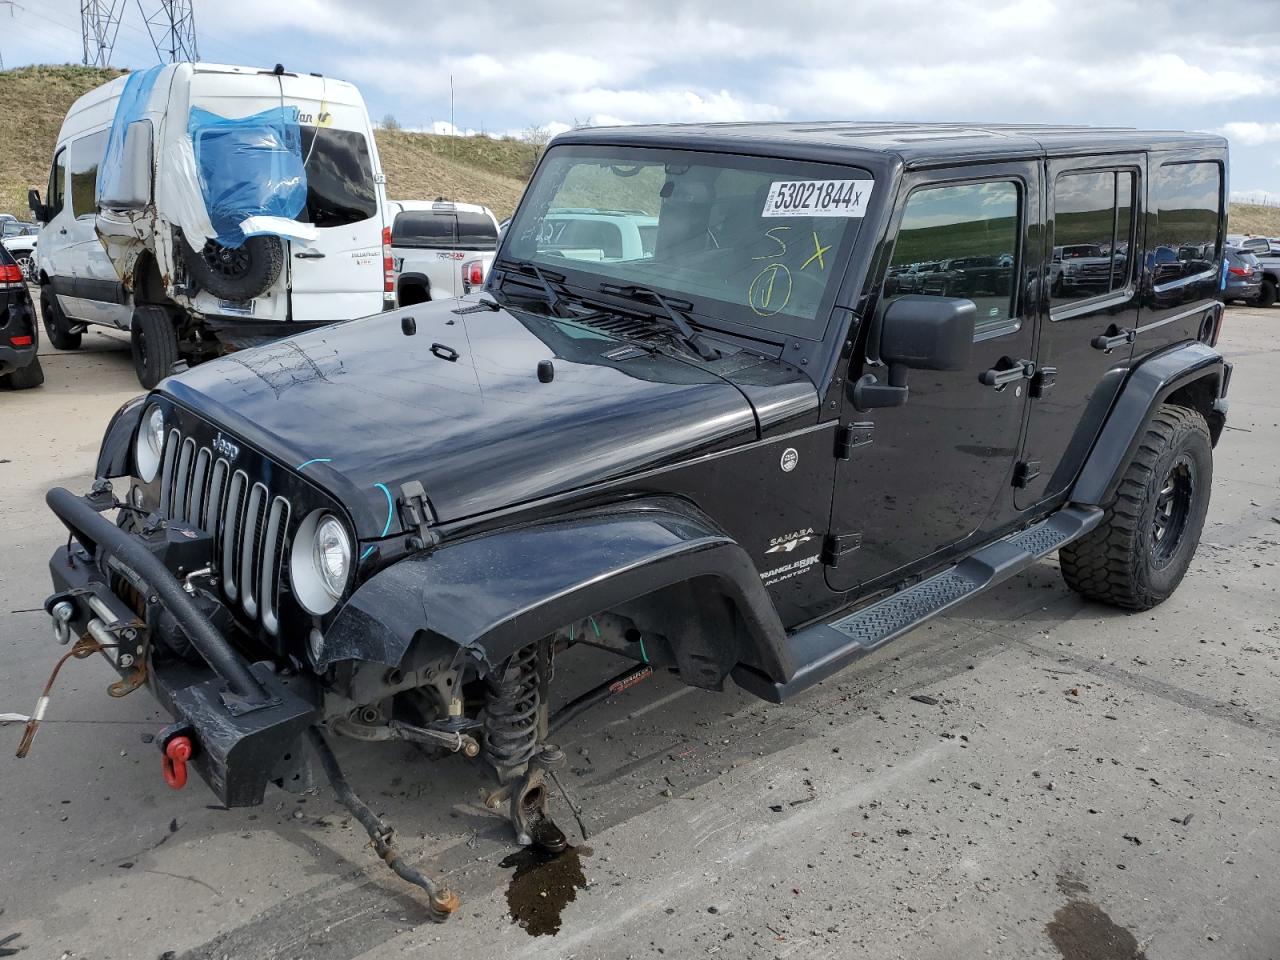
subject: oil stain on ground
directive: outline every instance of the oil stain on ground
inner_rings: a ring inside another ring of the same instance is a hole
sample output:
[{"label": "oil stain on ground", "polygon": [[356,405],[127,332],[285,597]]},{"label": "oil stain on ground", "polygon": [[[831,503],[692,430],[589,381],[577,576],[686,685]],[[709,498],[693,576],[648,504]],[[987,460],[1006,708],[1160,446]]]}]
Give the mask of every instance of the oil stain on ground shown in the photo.
[{"label": "oil stain on ground", "polygon": [[1068,877],[1059,877],[1058,884],[1063,893],[1073,897],[1066,905],[1057,910],[1052,921],[1045,926],[1046,933],[1065,960],[1148,960],[1131,932],[1116,924],[1100,907],[1078,896],[1089,891],[1085,885]]},{"label": "oil stain on ground", "polygon": [[586,887],[586,881],[581,859],[591,854],[591,848],[569,846],[560,853],[551,853],[538,846],[530,846],[508,856],[499,864],[505,868],[515,867],[506,895],[511,917],[532,936],[553,935],[560,931],[562,913],[567,904],[575,900],[578,890]]}]

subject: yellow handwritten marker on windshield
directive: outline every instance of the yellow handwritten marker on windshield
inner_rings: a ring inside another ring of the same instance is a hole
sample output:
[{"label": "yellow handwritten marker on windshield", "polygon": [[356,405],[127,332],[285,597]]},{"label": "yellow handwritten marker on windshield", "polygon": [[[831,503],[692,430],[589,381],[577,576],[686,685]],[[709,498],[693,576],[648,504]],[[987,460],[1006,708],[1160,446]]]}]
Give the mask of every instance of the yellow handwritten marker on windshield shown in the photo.
[{"label": "yellow handwritten marker on windshield", "polygon": [[823,254],[831,249],[831,245],[826,246],[822,246],[815,230],[813,234],[813,238],[815,246],[815,253],[801,265],[801,271],[816,259],[818,261],[820,270],[826,269]]},{"label": "yellow handwritten marker on windshield", "polygon": [[786,254],[787,247],[783,239],[775,235],[775,232],[790,230],[790,226],[775,227],[765,232],[764,236],[778,244],[782,248],[778,252],[752,258],[753,261],[765,260],[783,256]]}]

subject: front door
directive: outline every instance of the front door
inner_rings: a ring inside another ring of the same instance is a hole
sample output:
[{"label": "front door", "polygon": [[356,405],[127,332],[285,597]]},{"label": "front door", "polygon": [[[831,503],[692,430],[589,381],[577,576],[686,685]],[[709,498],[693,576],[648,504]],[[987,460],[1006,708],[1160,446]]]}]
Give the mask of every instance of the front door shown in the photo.
[{"label": "front door", "polygon": [[1037,360],[1042,382],[1032,403],[1024,455],[1038,473],[1015,492],[1015,504],[1022,510],[1063,493],[1080,469],[1123,380],[1131,356],[1139,302],[1141,199],[1144,195],[1145,156],[1141,155],[1048,160],[1046,171],[1048,222],[1046,283]]},{"label": "front door", "polygon": [[[970,298],[979,309],[970,366],[956,371],[909,370],[909,397],[903,406],[859,412],[847,392],[843,423],[859,423],[857,437],[871,442],[853,446],[837,470],[827,580],[833,590],[850,590],[944,557],[988,529],[996,512],[1009,506],[1029,381],[1017,375],[1032,358],[1036,293],[1041,262],[1041,165],[1029,161],[985,165],[964,178],[942,171],[908,175],[896,205],[889,236],[893,253],[868,302],[871,316],[879,315],[894,298],[905,294]],[[848,383],[869,372],[884,381],[884,368],[855,362]]]}]

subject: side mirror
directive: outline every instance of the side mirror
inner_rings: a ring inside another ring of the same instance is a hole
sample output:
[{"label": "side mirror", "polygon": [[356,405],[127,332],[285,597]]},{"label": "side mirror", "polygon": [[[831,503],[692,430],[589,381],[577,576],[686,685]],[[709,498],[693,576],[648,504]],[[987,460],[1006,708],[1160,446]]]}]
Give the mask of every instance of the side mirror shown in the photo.
[{"label": "side mirror", "polygon": [[40,194],[37,189],[28,189],[28,205],[34,219],[40,223],[44,223],[48,221],[48,210],[42,202]]},{"label": "side mirror", "polygon": [[[128,125],[118,160],[118,165],[104,170],[100,202],[100,207],[119,210],[135,210],[144,208],[151,203],[152,183],[152,125],[150,120],[136,120]],[[104,162],[105,167],[111,157]]]},{"label": "side mirror", "polygon": [[969,299],[915,295],[907,295],[894,299],[883,312],[879,332],[879,356],[888,365],[887,384],[880,384],[874,374],[865,374],[854,386],[854,404],[859,410],[902,405],[908,400],[907,369],[962,370],[970,365],[977,312],[977,306]]}]

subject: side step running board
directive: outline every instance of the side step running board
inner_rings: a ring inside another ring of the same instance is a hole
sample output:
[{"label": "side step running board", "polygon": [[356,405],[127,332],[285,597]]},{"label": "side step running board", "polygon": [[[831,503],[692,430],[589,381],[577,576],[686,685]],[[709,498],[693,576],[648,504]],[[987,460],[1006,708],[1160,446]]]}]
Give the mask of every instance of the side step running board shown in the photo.
[{"label": "side step running board", "polygon": [[775,682],[753,669],[739,664],[731,675],[739,686],[767,701],[780,703],[828,677],[932,617],[996,585],[1023,570],[1055,550],[1092,530],[1103,519],[1103,511],[1095,507],[1068,506],[1041,522],[983,548],[953,566],[913,586],[832,622],[807,627],[789,636],[790,651],[795,673],[788,682]]}]

